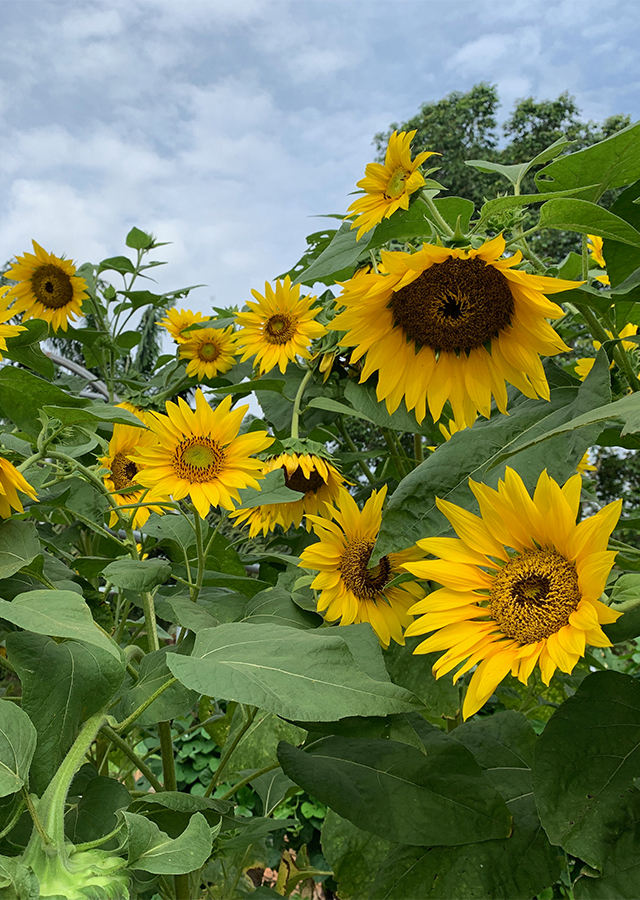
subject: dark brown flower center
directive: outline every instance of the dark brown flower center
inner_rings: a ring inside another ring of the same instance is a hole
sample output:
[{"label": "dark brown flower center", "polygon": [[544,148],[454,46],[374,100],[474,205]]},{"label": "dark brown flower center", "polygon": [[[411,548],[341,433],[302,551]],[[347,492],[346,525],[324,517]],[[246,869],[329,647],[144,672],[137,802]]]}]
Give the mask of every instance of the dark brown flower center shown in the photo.
[{"label": "dark brown flower center", "polygon": [[33,292],[38,301],[48,308],[53,309],[58,309],[65,306],[73,300],[73,288],[70,276],[55,264],[45,264],[36,269],[31,278],[31,284]]},{"label": "dark brown flower center", "polygon": [[445,262],[432,265],[410,284],[394,293],[390,304],[395,324],[402,328],[408,338],[420,345],[427,345],[435,350],[450,351],[467,351],[479,347],[509,325],[514,311],[514,301],[507,278],[494,267],[477,258],[461,259],[450,257]]},{"label": "dark brown flower center", "polygon": [[122,452],[118,452],[114,457],[111,464],[111,476],[116,490],[120,491],[134,484],[139,470],[138,466],[133,462]]},{"label": "dark brown flower center", "polygon": [[296,332],[296,322],[294,318],[287,314],[279,314],[269,318],[265,324],[264,335],[268,343],[280,345],[286,343],[292,339]]},{"label": "dark brown flower center", "polygon": [[226,459],[225,451],[217,442],[207,436],[199,436],[182,440],[173,453],[172,463],[177,476],[193,483],[211,482],[217,478],[222,470]]},{"label": "dark brown flower center", "polygon": [[576,609],[581,598],[575,565],[555,550],[528,550],[507,562],[494,579],[490,597],[490,612],[506,636],[522,643],[535,643],[557,632],[568,623],[571,613]]},{"label": "dark brown flower center", "polygon": [[303,470],[299,467],[290,474],[288,472],[285,466],[281,466],[284,473],[286,487],[292,490],[301,492],[306,494],[311,492],[316,493],[321,487],[325,485],[325,481],[317,471],[313,470],[308,477],[304,474]]},{"label": "dark brown flower center", "polygon": [[339,565],[344,584],[359,600],[372,599],[377,596],[391,579],[391,565],[387,556],[382,557],[376,566],[371,569],[366,569],[374,546],[374,541],[357,540],[348,544],[341,557]]}]

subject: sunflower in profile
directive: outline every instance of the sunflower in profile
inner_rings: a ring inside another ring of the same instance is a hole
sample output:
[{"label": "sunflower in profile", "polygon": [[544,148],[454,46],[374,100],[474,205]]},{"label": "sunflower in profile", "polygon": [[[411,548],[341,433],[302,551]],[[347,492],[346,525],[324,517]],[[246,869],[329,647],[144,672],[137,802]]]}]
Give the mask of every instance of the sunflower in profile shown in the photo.
[{"label": "sunflower in profile", "polygon": [[6,299],[15,301],[12,314],[23,313],[23,320],[38,318],[47,321],[55,331],[67,330],[69,321],[82,315],[82,303],[87,287],[85,280],[75,274],[76,268],[70,260],[61,259],[47,252],[32,240],[34,254],[28,253],[16,257],[16,264],[4,273],[6,278],[19,282],[9,288]]},{"label": "sunflower in profile", "polygon": [[5,518],[10,517],[12,508],[21,514],[25,511],[17,492],[19,491],[27,495],[31,500],[36,501],[37,497],[35,489],[29,484],[21,473],[8,461],[0,456],[0,517]]},{"label": "sunflower in profile", "polygon": [[407,133],[394,131],[389,139],[384,164],[370,163],[365,167],[365,177],[356,183],[365,192],[365,196],[358,199],[349,206],[348,213],[358,216],[351,225],[351,229],[358,228],[357,241],[366,232],[399,209],[408,209],[410,196],[425,184],[424,178],[418,170],[419,166],[434,153],[430,152],[419,153],[412,161],[410,146],[412,140],[416,133],[416,130]]},{"label": "sunflower in profile", "polygon": [[234,330],[232,326],[224,329],[208,328],[195,329],[189,333],[188,339],[179,343],[179,358],[189,360],[186,369],[186,375],[200,379],[209,379],[229,371],[235,363],[235,339]]},{"label": "sunflower in profile", "polygon": [[[339,471],[326,459],[314,453],[286,452],[265,461],[263,474],[279,469],[284,472],[285,486],[304,495],[291,503],[269,504],[231,513],[230,518],[235,519],[234,525],[249,524],[251,538],[261,532],[265,535],[279,525],[286,531],[293,525],[298,528],[304,516],[315,515],[330,518],[345,481]],[[312,526],[307,517],[307,531]]]},{"label": "sunflower in profile", "polygon": [[195,312],[188,310],[173,308],[167,311],[165,319],[158,321],[166,329],[176,343],[182,343],[191,339],[195,330],[184,334],[185,330],[197,323],[208,320],[199,312]]},{"label": "sunflower in profile", "polygon": [[300,298],[300,285],[291,285],[290,277],[286,276],[283,282],[277,279],[275,290],[266,282],[264,295],[251,290],[256,302],[248,301],[249,311],[236,314],[236,321],[240,328],[237,334],[238,347],[243,354],[241,362],[254,356],[261,375],[270,371],[277,365],[283,374],[288,363],[297,356],[307,359],[311,358],[309,347],[312,341],[326,334],[326,327],[314,321],[321,308],[312,308],[315,297],[310,295]]},{"label": "sunflower in profile", "polygon": [[[140,489],[126,490],[139,484],[137,477],[140,467],[130,459],[131,454],[139,448],[151,448],[157,444],[157,437],[147,429],[115,422],[107,456],[98,458],[101,465],[108,471],[102,476],[104,484],[113,494],[113,498],[118,506],[128,506],[146,500],[146,491]],[[151,511],[162,514],[162,507],[141,506],[137,511],[129,509],[122,512],[132,516],[131,527],[140,528],[146,523]],[[134,414],[142,423],[147,424],[146,414],[140,409],[127,402],[122,402],[117,406]],[[109,527],[114,527],[118,522],[118,514],[111,509]],[[169,499],[166,494],[163,499]]]},{"label": "sunflower in profile", "polygon": [[418,423],[425,418],[427,402],[434,421],[438,420],[448,399],[458,428],[472,422],[478,414],[490,417],[492,394],[500,411],[506,413],[507,403],[506,380],[528,397],[549,399],[549,388],[539,355],[553,355],[569,349],[545,319],[563,316],[563,310],[544,295],[577,287],[579,283],[529,274],[512,268],[523,259],[519,251],[509,258],[500,259],[506,244],[500,235],[477,249],[453,249],[427,244],[415,254],[382,251],[382,260],[389,274],[368,274],[343,284],[344,293],[336,301],[347,308],[334,318],[329,328],[344,332],[339,345],[354,348],[350,360],[354,363],[366,354],[360,382],[378,373],[377,396],[393,414],[404,397],[408,410],[414,409]]},{"label": "sunflower in profile", "polygon": [[424,591],[417,583],[407,582],[388,588],[389,582],[401,573],[401,568],[405,563],[422,558],[424,554],[416,547],[382,557],[376,566],[368,568],[370,557],[380,529],[382,507],[386,494],[386,485],[379,491],[373,490],[361,513],[349,492],[342,488],[333,517],[334,521],[316,516],[309,517],[319,541],[302,550],[299,566],[319,572],[311,586],[319,591],[318,612],[323,614],[326,620],[344,625],[369,621],[384,648],[388,647],[391,640],[404,645],[403,629],[413,620],[407,610],[424,596]]},{"label": "sunflower in profile", "polygon": [[[15,336],[26,329],[24,325],[8,324],[9,320],[15,316],[15,310],[9,308],[9,304],[11,303],[11,299],[6,297],[10,287],[0,287],[0,350],[7,350],[6,340]],[[0,352],[0,359],[3,357]]]},{"label": "sunflower in profile", "polygon": [[[580,380],[584,380],[591,371],[595,362],[595,357],[577,359],[574,369]],[[635,336],[638,330],[638,326],[629,322],[619,333],[620,338]],[[622,346],[626,351],[630,351],[638,349],[638,344],[634,342],[622,340]],[[598,351],[602,346],[601,341],[592,341],[594,348]],[[611,340],[614,336],[610,330],[606,329],[606,333]],[[615,363],[612,362],[609,368],[612,369]]]},{"label": "sunflower in profile", "polygon": [[137,476],[138,483],[150,489],[148,499],[155,500],[169,494],[177,501],[189,496],[202,519],[206,516],[211,506],[221,506],[229,511],[234,509],[233,500],[240,501],[238,490],[247,487],[259,488],[258,479],[262,477],[263,462],[250,456],[261,451],[274,441],[264,430],[237,434],[248,405],[230,410],[231,396],[226,396],[214,411],[209,405],[199,388],[196,394],[196,408],[194,412],[181,397],[177,404],[169,401],[165,404],[167,414],[147,413],[149,427],[158,440],[153,447],[138,447],[130,457],[140,467]]},{"label": "sunflower in profile", "polygon": [[418,542],[418,547],[440,559],[404,563],[404,569],[419,577],[443,585],[408,610],[419,617],[406,629],[406,636],[436,632],[416,647],[414,654],[446,650],[432,668],[437,679],[459,666],[453,681],[476,666],[462,707],[465,720],[481,708],[508,672],[525,684],[537,663],[547,686],[556,669],[570,674],[589,644],[600,648],[612,645],[599,626],[616,621],[620,614],[599,601],[616,554],[607,550],[609,537],[619,518],[622,500],[612,502],[595,515],[576,524],[582,484],[580,474],[573,475],[562,488],[544,471],[540,476],[532,499],[517,472],[508,467],[497,491],[481,483],[468,482],[480,506],[481,518],[447,501],[437,499],[438,508],[448,518],[460,538],[428,538]]}]

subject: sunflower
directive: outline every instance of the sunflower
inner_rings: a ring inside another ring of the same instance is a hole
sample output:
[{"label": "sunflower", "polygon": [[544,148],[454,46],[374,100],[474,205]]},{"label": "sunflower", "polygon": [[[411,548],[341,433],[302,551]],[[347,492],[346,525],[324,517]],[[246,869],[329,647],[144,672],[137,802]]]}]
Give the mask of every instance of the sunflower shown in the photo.
[{"label": "sunflower", "polygon": [[167,311],[165,319],[159,321],[159,324],[166,328],[173,339],[178,343],[182,343],[191,339],[194,332],[188,332],[186,335],[182,333],[188,328],[199,322],[208,320],[199,312],[195,312],[188,310],[173,308]]},{"label": "sunflower", "polygon": [[[146,428],[115,423],[107,455],[99,458],[99,463],[109,471],[102,476],[104,484],[113,494],[113,498],[118,506],[127,506],[144,501],[146,492],[142,490],[125,491],[131,486],[139,484],[137,476],[140,469],[139,465],[130,459],[130,455],[137,449],[154,447],[157,443],[155,435]],[[141,506],[138,510],[126,510],[126,515],[132,515],[131,527],[140,528],[146,523],[151,511],[162,514],[162,507]],[[127,402],[121,402],[118,407],[130,411],[146,425],[147,421],[146,414],[140,409]],[[118,514],[111,509],[109,527],[114,527],[118,522]],[[169,499],[166,494],[163,499]]]},{"label": "sunflower", "polygon": [[234,330],[232,326],[224,329],[214,328],[205,328],[197,329],[189,333],[189,338],[181,342],[179,346],[179,358],[189,360],[186,369],[186,375],[200,379],[209,379],[229,371],[235,363],[235,339]]},{"label": "sunflower", "polygon": [[[15,311],[8,306],[12,299],[6,297],[10,287],[0,287],[0,350],[7,350],[6,340],[15,336],[26,329],[24,325],[7,324],[11,318],[15,316]],[[0,352],[0,359],[3,357]]]},{"label": "sunflower", "polygon": [[[574,369],[580,380],[584,380],[590,372],[595,362],[595,357],[577,359]],[[619,333],[620,338],[635,336],[638,330],[638,326],[629,322]],[[627,351],[638,349],[638,344],[634,342],[622,340],[622,347]],[[595,349],[598,350],[602,347],[601,341],[593,341],[592,343]],[[611,340],[615,337],[610,330],[606,329],[606,333]],[[613,361],[608,368],[613,369]]]},{"label": "sunflower", "polygon": [[36,490],[29,484],[21,473],[8,461],[0,456],[0,517],[5,518],[11,517],[11,508],[20,513],[24,512],[23,504],[18,496],[18,490],[27,495],[33,500],[37,500]]},{"label": "sunflower", "polygon": [[240,425],[248,406],[230,410],[231,396],[225,397],[214,411],[209,405],[199,388],[196,394],[196,408],[194,412],[181,397],[177,403],[166,402],[166,415],[150,412],[147,417],[150,429],[159,441],[154,447],[137,448],[131,457],[140,468],[137,477],[138,483],[150,489],[148,498],[154,500],[170,493],[177,502],[189,495],[201,518],[205,517],[212,505],[234,510],[233,499],[239,500],[238,489],[249,487],[260,488],[257,479],[262,477],[263,462],[249,456],[262,451],[274,441],[264,430],[238,435]]},{"label": "sunflower", "polygon": [[436,632],[415,649],[415,654],[446,650],[432,668],[437,679],[462,663],[453,681],[479,663],[471,679],[463,707],[465,719],[480,709],[509,671],[525,685],[537,662],[547,686],[557,667],[569,674],[584,653],[586,642],[599,648],[612,645],[599,626],[613,622],[620,616],[599,600],[616,555],[606,550],[609,537],[619,517],[623,501],[612,502],[595,515],[576,524],[582,484],[580,474],[573,475],[562,488],[544,471],[540,476],[532,499],[517,472],[508,467],[497,491],[481,483],[468,482],[480,506],[481,518],[447,501],[437,499],[438,508],[449,519],[460,538],[428,538],[418,542],[418,547],[440,559],[406,563],[402,568],[423,579],[430,579],[443,586],[414,605],[408,612],[421,616],[406,629],[406,636]]},{"label": "sunflower", "polygon": [[586,475],[587,472],[597,471],[597,467],[589,462],[589,453],[587,450],[576,467],[577,472],[582,475]]},{"label": "sunflower", "polygon": [[500,235],[477,249],[452,249],[426,244],[415,254],[381,251],[388,275],[369,274],[343,284],[344,292],[337,302],[346,307],[333,321],[329,328],[344,332],[339,345],[353,347],[352,364],[367,353],[360,379],[361,383],[378,371],[377,396],[393,414],[403,398],[420,423],[424,419],[427,401],[434,421],[438,420],[448,399],[458,428],[472,422],[478,413],[489,418],[492,394],[500,411],[506,414],[507,398],[505,379],[527,396],[549,398],[549,389],[539,354],[552,355],[569,349],[545,319],[563,316],[563,310],[543,295],[575,288],[580,283],[533,275],[512,268],[523,259],[519,251],[510,258],[499,259],[505,248],[504,238]]},{"label": "sunflower", "polygon": [[365,167],[365,177],[356,183],[365,192],[365,196],[358,199],[349,206],[348,213],[358,216],[351,225],[351,229],[358,228],[357,241],[366,232],[399,209],[408,209],[410,196],[425,184],[424,178],[417,168],[434,152],[423,152],[418,154],[414,160],[411,159],[410,143],[417,132],[415,130],[408,133],[394,131],[389,139],[384,164],[370,163]]},{"label": "sunflower", "polygon": [[321,308],[311,308],[316,296],[309,295],[299,298],[300,285],[292,286],[288,275],[283,282],[276,280],[275,292],[267,282],[264,296],[255,290],[251,291],[257,302],[247,301],[250,312],[241,312],[236,315],[236,321],[240,328],[237,334],[238,347],[243,354],[241,362],[255,356],[261,375],[270,371],[277,365],[282,373],[286,371],[287,364],[297,356],[307,359],[311,358],[309,347],[311,341],[326,334],[326,328],[314,320]]},{"label": "sunflower", "polygon": [[391,639],[404,645],[403,629],[413,620],[407,609],[424,596],[424,590],[415,582],[407,582],[388,588],[388,583],[399,574],[404,563],[422,558],[424,554],[416,547],[382,557],[375,567],[367,568],[380,527],[382,506],[386,495],[385,486],[379,491],[373,490],[361,513],[353,498],[345,489],[341,489],[332,521],[316,516],[309,517],[319,541],[302,550],[299,566],[319,572],[311,586],[320,592],[317,609],[329,621],[345,625],[369,621],[384,648],[388,647]]},{"label": "sunflower", "polygon": [[[230,517],[235,519],[234,525],[249,523],[251,538],[261,532],[265,535],[279,524],[285,531],[293,525],[298,528],[304,516],[315,515],[330,518],[336,501],[345,482],[339,471],[327,460],[314,453],[286,452],[265,461],[263,474],[279,469],[284,472],[286,487],[304,495],[298,500],[289,503],[271,504],[233,512]],[[307,531],[311,526],[307,519]]]},{"label": "sunflower", "polygon": [[82,314],[82,301],[87,288],[85,280],[75,274],[76,269],[72,262],[48,253],[33,240],[34,255],[28,252],[22,257],[16,257],[16,263],[4,274],[6,278],[19,282],[9,288],[6,299],[15,300],[12,315],[23,312],[23,319],[40,318],[50,323],[54,331],[61,329],[66,331],[69,321]]}]

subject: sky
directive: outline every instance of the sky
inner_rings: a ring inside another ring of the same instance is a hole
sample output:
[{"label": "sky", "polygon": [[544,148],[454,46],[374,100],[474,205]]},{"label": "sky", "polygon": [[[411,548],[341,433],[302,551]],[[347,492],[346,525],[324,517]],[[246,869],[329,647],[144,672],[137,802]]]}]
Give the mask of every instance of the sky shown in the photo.
[{"label": "sky", "polygon": [[161,292],[201,283],[187,304],[206,313],[212,305],[240,305],[298,260],[305,248],[305,235],[335,223],[314,216],[344,212],[367,162],[373,159],[372,135],[415,114],[423,102],[436,100],[483,80],[498,85],[505,119],[517,98],[553,99],[566,89],[575,96],[584,118],[599,120],[618,112],[640,119],[640,18],[635,0],[395,0],[63,0],[0,0],[1,49],[0,54],[0,260],[28,251],[32,237],[47,250],[80,263],[125,253],[124,236],[135,225],[171,243],[159,253],[169,264],[153,272]]}]

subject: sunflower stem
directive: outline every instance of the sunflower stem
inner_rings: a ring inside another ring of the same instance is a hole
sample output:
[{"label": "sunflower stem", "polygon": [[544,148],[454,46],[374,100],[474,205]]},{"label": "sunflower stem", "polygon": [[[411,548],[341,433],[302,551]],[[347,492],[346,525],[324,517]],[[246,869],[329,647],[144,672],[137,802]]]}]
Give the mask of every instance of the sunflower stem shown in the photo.
[{"label": "sunflower stem", "polygon": [[170,687],[178,681],[175,677],[171,677],[165,682],[154,692],[135,710],[124,720],[114,727],[115,732],[125,732],[147,708]]},{"label": "sunflower stem", "polygon": [[[354,453],[358,453],[360,452],[348,432],[344,423],[343,417],[339,416],[337,420],[338,427],[349,449]],[[357,462],[361,469],[361,470],[371,485],[376,484],[376,479],[375,477],[363,459],[358,458]]]},{"label": "sunflower stem", "polygon": [[514,244],[516,244],[524,239],[528,236],[537,232],[540,230],[537,225],[521,233],[516,235],[509,240],[505,242],[505,249],[509,247]]},{"label": "sunflower stem", "polygon": [[246,718],[243,724],[233,739],[228,748],[225,749],[222,755],[217,769],[211,781],[204,794],[205,797],[209,797],[212,793],[219,782],[232,754],[252,724],[257,712],[257,707],[248,707],[243,705],[242,708]]},{"label": "sunflower stem", "polygon": [[[619,367],[626,375],[630,387],[633,392],[640,390],[640,382],[635,373],[629,356],[624,348],[619,344],[613,348],[613,357]],[[591,309],[585,305],[573,302],[586,322],[594,338],[602,343],[612,339]],[[611,322],[611,333],[615,337],[619,339],[619,335]]]},{"label": "sunflower stem", "polygon": [[130,746],[114,729],[107,725],[103,725],[101,730],[105,737],[109,739],[116,747],[122,751],[147,779],[156,792],[160,792],[164,789],[161,784],[147,765],[135,752]]},{"label": "sunflower stem", "polygon": [[404,478],[407,474],[403,463],[398,452],[398,450],[392,434],[390,430],[383,428],[381,430],[386,443],[396,466],[397,471],[400,478]]},{"label": "sunflower stem", "polygon": [[432,218],[441,230],[445,237],[452,239],[455,233],[454,231],[439,212],[432,198],[421,193],[420,199],[430,212],[430,218]]},{"label": "sunflower stem", "polygon": [[160,742],[161,754],[163,769],[163,782],[165,791],[177,791],[177,784],[170,722],[166,721],[158,722],[158,731]]},{"label": "sunflower stem", "polygon": [[149,652],[152,652],[160,649],[159,637],[158,636],[153,595],[149,592],[144,591],[140,593],[144,613]]},{"label": "sunflower stem", "polygon": [[422,437],[419,433],[414,433],[414,451],[415,459],[418,464],[422,462],[424,458],[423,453]]},{"label": "sunflower stem", "polygon": [[223,800],[227,800],[243,787],[255,779],[279,767],[280,763],[276,762],[268,765],[244,778],[217,799]]},{"label": "sunflower stem", "polygon": [[295,439],[299,437],[299,421],[302,398],[307,385],[312,376],[313,372],[312,368],[308,368],[300,384],[294,400],[294,404],[291,425],[291,437]]}]

